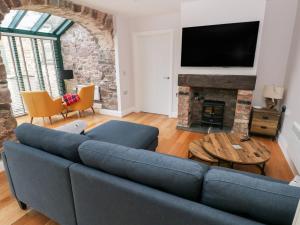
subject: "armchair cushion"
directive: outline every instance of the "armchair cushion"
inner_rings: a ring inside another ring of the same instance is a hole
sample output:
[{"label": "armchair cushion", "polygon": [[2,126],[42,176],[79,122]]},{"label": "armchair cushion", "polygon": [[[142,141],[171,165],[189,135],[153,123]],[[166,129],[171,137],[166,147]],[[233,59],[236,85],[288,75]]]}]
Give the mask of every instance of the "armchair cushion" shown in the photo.
[{"label": "armchair cushion", "polygon": [[61,98],[55,100],[50,97],[47,91],[26,91],[21,93],[22,96],[30,117],[47,117],[59,114],[63,111],[63,107]]}]

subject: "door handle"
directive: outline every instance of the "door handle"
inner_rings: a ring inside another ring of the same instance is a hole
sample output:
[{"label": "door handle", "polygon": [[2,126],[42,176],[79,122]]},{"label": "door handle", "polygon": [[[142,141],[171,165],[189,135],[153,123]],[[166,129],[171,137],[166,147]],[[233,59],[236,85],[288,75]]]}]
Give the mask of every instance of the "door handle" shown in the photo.
[{"label": "door handle", "polygon": [[168,77],[163,77],[163,79],[169,80],[171,78],[167,76]]}]

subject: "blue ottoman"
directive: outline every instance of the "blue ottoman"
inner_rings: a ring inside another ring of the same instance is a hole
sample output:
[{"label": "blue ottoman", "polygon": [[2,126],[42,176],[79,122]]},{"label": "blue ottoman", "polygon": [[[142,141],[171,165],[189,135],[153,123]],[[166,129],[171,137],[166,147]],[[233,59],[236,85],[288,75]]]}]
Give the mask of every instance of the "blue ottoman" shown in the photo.
[{"label": "blue ottoman", "polygon": [[127,122],[121,121],[112,120],[95,128],[85,134],[85,135],[94,140],[116,144],[138,149],[142,149],[154,151],[156,150],[158,143],[158,138],[159,132],[158,128],[153,127],[144,125]]}]

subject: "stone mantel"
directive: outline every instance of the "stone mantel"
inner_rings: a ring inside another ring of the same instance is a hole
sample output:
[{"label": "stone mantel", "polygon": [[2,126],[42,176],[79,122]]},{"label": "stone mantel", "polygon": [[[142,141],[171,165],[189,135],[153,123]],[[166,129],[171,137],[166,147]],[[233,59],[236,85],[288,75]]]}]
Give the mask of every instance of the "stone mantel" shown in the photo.
[{"label": "stone mantel", "polygon": [[196,75],[184,74],[180,74],[178,80],[178,86],[187,87],[193,87],[214,88],[230,89],[243,90],[253,90],[255,89],[256,81],[256,76],[236,75]]}]

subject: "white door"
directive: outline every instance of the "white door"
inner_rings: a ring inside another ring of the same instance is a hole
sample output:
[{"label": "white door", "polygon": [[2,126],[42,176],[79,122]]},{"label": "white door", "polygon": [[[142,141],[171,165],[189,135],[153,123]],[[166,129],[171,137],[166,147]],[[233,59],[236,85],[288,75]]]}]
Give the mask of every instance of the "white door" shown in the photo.
[{"label": "white door", "polygon": [[145,112],[168,115],[170,114],[171,102],[171,91],[172,85],[171,81],[173,60],[172,49],[173,42],[172,32],[159,32],[161,33],[141,34],[136,35],[135,42],[135,70],[137,105],[141,111]]}]

